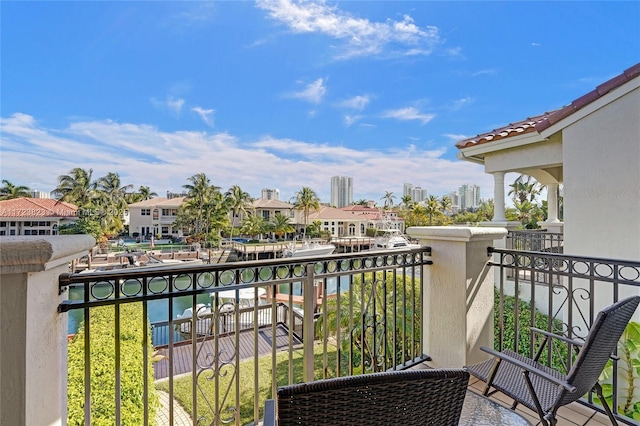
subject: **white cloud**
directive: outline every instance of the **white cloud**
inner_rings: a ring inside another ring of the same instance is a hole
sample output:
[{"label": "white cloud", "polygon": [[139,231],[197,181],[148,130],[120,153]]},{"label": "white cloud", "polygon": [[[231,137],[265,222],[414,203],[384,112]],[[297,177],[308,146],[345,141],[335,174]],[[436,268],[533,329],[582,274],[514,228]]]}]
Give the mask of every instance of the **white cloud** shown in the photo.
[{"label": "white cloud", "polygon": [[231,134],[188,131],[165,132],[152,125],[116,122],[111,120],[89,121],[75,121],[63,128],[46,128],[33,117],[26,114],[16,114],[0,119],[2,152],[1,178],[42,191],[51,191],[57,184],[57,177],[68,173],[73,167],[93,168],[95,178],[116,171],[124,184],[145,185],[161,195],[168,191],[180,191],[190,176],[202,172],[210,178],[212,183],[225,189],[237,184],[256,197],[264,186],[271,186],[280,188],[283,200],[287,200],[304,185],[313,188],[324,202],[329,200],[331,176],[347,174],[354,178],[354,198],[379,199],[387,191],[401,193],[403,182],[416,182],[427,187],[430,193],[440,195],[453,191],[464,183],[479,184],[483,190],[482,197],[490,197],[493,180],[479,165],[442,158],[444,149],[431,150],[411,145],[384,149],[362,150],[325,142],[321,143],[265,136],[256,141],[245,141]]},{"label": "white cloud", "polygon": [[364,118],[360,115],[353,115],[355,116],[349,115],[345,115],[344,118],[344,123],[346,127],[350,127],[351,126],[361,119]]},{"label": "white cloud", "polygon": [[300,91],[292,93],[289,97],[300,99],[310,103],[319,104],[322,100],[326,92],[326,86],[324,85],[325,79],[319,78],[313,82],[306,85],[304,89]]},{"label": "white cloud", "polygon": [[429,26],[421,27],[416,24],[411,16],[406,15],[399,21],[388,19],[384,22],[372,22],[367,19],[355,17],[341,10],[336,6],[330,6],[321,1],[304,2],[289,0],[272,1],[266,0],[258,0],[257,6],[268,11],[270,17],[284,24],[294,33],[319,33],[343,42],[338,58],[346,58],[373,55],[429,55],[435,45],[441,42],[438,27]]},{"label": "white cloud", "polygon": [[216,111],[212,109],[204,109],[198,106],[195,107],[192,107],[191,110],[197,113],[203,121],[204,122],[208,125],[212,127],[214,126],[213,115]]},{"label": "white cloud", "polygon": [[454,101],[453,102],[449,107],[450,110],[456,111],[461,109],[471,104],[475,101],[475,99],[468,96],[467,97],[461,98]]},{"label": "white cloud", "polygon": [[169,96],[164,100],[159,100],[156,98],[151,98],[151,102],[153,106],[157,108],[163,110],[161,109],[167,110],[171,112],[175,115],[180,115],[185,102],[185,100],[180,98],[174,98],[173,96]]},{"label": "white cloud", "polygon": [[343,101],[338,104],[338,106],[357,110],[361,111],[368,105],[372,98],[368,95],[359,95]]},{"label": "white cloud", "polygon": [[389,110],[383,113],[381,117],[388,118],[393,118],[404,121],[417,120],[421,122],[422,124],[426,124],[432,120],[435,116],[435,114],[422,113],[417,109],[413,107],[407,107],[393,110]]}]

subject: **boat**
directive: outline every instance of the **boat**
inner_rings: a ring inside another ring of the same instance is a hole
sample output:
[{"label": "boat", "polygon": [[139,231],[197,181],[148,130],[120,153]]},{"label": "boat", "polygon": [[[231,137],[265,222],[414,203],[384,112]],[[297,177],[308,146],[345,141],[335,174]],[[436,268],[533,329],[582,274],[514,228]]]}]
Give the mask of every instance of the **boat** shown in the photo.
[{"label": "boat", "polygon": [[374,241],[373,250],[387,250],[410,249],[420,248],[421,244],[413,243],[399,230],[397,229],[389,229],[382,231],[381,235],[375,237]]},{"label": "boat", "polygon": [[305,241],[301,247],[298,247],[291,243],[288,248],[282,251],[283,257],[292,257],[297,258],[301,257],[318,256],[330,255],[335,251],[336,247],[332,244],[322,244],[317,242],[313,242]]}]

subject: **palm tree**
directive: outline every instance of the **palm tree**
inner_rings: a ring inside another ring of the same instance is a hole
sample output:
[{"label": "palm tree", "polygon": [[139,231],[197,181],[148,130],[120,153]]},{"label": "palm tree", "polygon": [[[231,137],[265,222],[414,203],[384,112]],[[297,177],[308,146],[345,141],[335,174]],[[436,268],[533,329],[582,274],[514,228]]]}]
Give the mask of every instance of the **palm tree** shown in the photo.
[{"label": "palm tree", "polygon": [[221,188],[211,185],[209,180],[204,173],[199,173],[188,178],[190,184],[183,185],[183,188],[187,189],[188,193],[187,199],[192,200],[192,208],[195,208],[197,212],[194,230],[196,234],[200,234],[203,230],[204,226],[204,218],[205,206],[214,193],[220,190]]},{"label": "palm tree", "polygon": [[21,185],[17,186],[4,178],[2,181],[3,186],[0,189],[0,200],[5,200],[18,198],[23,197],[30,197],[30,188]]},{"label": "palm tree", "polygon": [[509,185],[511,188],[509,191],[508,195],[511,195],[513,200],[522,203],[526,201],[533,202],[540,193],[543,186],[530,176],[521,174],[516,179],[513,184]]},{"label": "palm tree", "polygon": [[385,191],[385,195],[380,199],[384,201],[384,208],[387,209],[393,207],[394,203],[394,199],[395,197],[392,192],[388,191]]},{"label": "palm tree", "polygon": [[242,190],[240,186],[234,184],[225,194],[225,200],[231,213],[231,222],[232,230],[229,237],[229,241],[233,236],[233,227],[235,224],[235,219],[238,214],[246,215],[248,210],[253,208],[252,201],[253,203],[253,198],[246,192]]},{"label": "palm tree", "polygon": [[401,199],[401,203],[406,206],[408,206],[413,203],[412,196],[408,194],[404,195],[403,195]]},{"label": "palm tree", "polygon": [[120,232],[124,228],[123,217],[128,205],[127,200],[127,191],[133,188],[133,185],[129,184],[122,186],[120,178],[117,173],[109,172],[106,176],[99,178],[96,182],[96,203],[100,208],[100,215],[101,223],[106,234],[114,235]]},{"label": "palm tree", "polygon": [[436,196],[432,195],[430,195],[426,203],[426,204],[425,208],[429,218],[429,224],[431,227],[432,223],[433,215],[438,213],[439,211],[439,202]]},{"label": "palm tree", "polygon": [[268,223],[266,221],[262,216],[258,215],[254,215],[250,214],[243,219],[242,222],[241,232],[244,234],[249,235],[253,237],[257,236],[267,231],[268,227]]},{"label": "palm tree", "polygon": [[307,187],[302,187],[297,193],[296,191],[295,199],[293,204],[295,209],[304,212],[305,222],[305,226],[303,232],[303,238],[306,237],[306,229],[308,222],[310,211],[314,210],[318,210],[320,207],[320,201],[317,195],[311,188]]},{"label": "palm tree", "polygon": [[74,168],[66,175],[60,175],[58,178],[58,187],[52,192],[58,196],[60,201],[68,202],[74,204],[80,208],[90,208],[93,204],[95,196],[96,184],[92,179],[93,169],[86,170],[81,168]]},{"label": "palm tree", "polygon": [[282,237],[284,235],[286,238],[286,234],[294,232],[295,230],[294,226],[290,223],[290,218],[283,215],[278,211],[274,216],[271,225],[271,229],[278,238]]},{"label": "palm tree", "polygon": [[140,186],[138,190],[139,198],[140,196],[140,201],[148,200],[152,198],[159,196],[156,192],[152,192],[148,186]]},{"label": "palm tree", "polygon": [[446,215],[451,209],[452,205],[452,201],[450,197],[448,196],[443,196],[440,200],[440,207],[442,212]]},{"label": "palm tree", "polygon": [[357,201],[352,204],[357,205],[365,206],[369,203],[368,202],[366,199],[361,199]]}]

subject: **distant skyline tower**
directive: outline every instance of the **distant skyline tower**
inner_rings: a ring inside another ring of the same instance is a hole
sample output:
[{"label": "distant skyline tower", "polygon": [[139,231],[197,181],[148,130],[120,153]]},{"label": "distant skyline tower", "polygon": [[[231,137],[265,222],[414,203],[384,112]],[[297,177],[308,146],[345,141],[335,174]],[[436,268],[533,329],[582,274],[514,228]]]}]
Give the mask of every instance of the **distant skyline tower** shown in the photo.
[{"label": "distant skyline tower", "polygon": [[403,196],[410,195],[412,202],[416,203],[420,203],[426,200],[427,196],[427,190],[409,183],[404,183],[403,188]]},{"label": "distant skyline tower", "polygon": [[261,191],[261,199],[266,200],[279,200],[279,189],[263,188]]},{"label": "distant skyline tower", "polygon": [[469,185],[465,184],[460,186],[458,191],[459,195],[460,209],[462,210],[471,209],[479,207],[480,203],[480,187],[476,185]]},{"label": "distant skyline tower", "polygon": [[333,176],[331,179],[331,205],[339,208],[351,205],[353,202],[353,188],[352,177],[344,176]]}]

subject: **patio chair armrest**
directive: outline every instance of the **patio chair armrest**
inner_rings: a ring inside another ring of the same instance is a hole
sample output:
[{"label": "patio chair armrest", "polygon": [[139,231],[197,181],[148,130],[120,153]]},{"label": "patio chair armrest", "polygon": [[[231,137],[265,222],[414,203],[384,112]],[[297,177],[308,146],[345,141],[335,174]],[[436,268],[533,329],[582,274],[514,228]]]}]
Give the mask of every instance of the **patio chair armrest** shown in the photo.
[{"label": "patio chair armrest", "polygon": [[265,401],[264,419],[263,422],[263,426],[276,426],[276,420],[275,399],[269,399]]},{"label": "patio chair armrest", "polygon": [[566,343],[581,347],[583,346],[584,342],[568,338],[564,336],[560,335],[537,328],[531,327],[530,329],[533,331],[543,335],[551,338],[560,340]]},{"label": "patio chair armrest", "polygon": [[502,361],[507,362],[536,375],[544,379],[561,386],[569,392],[572,393],[576,391],[576,387],[547,373],[533,365],[530,365],[508,355],[486,347],[481,347],[482,350],[496,357]]}]

